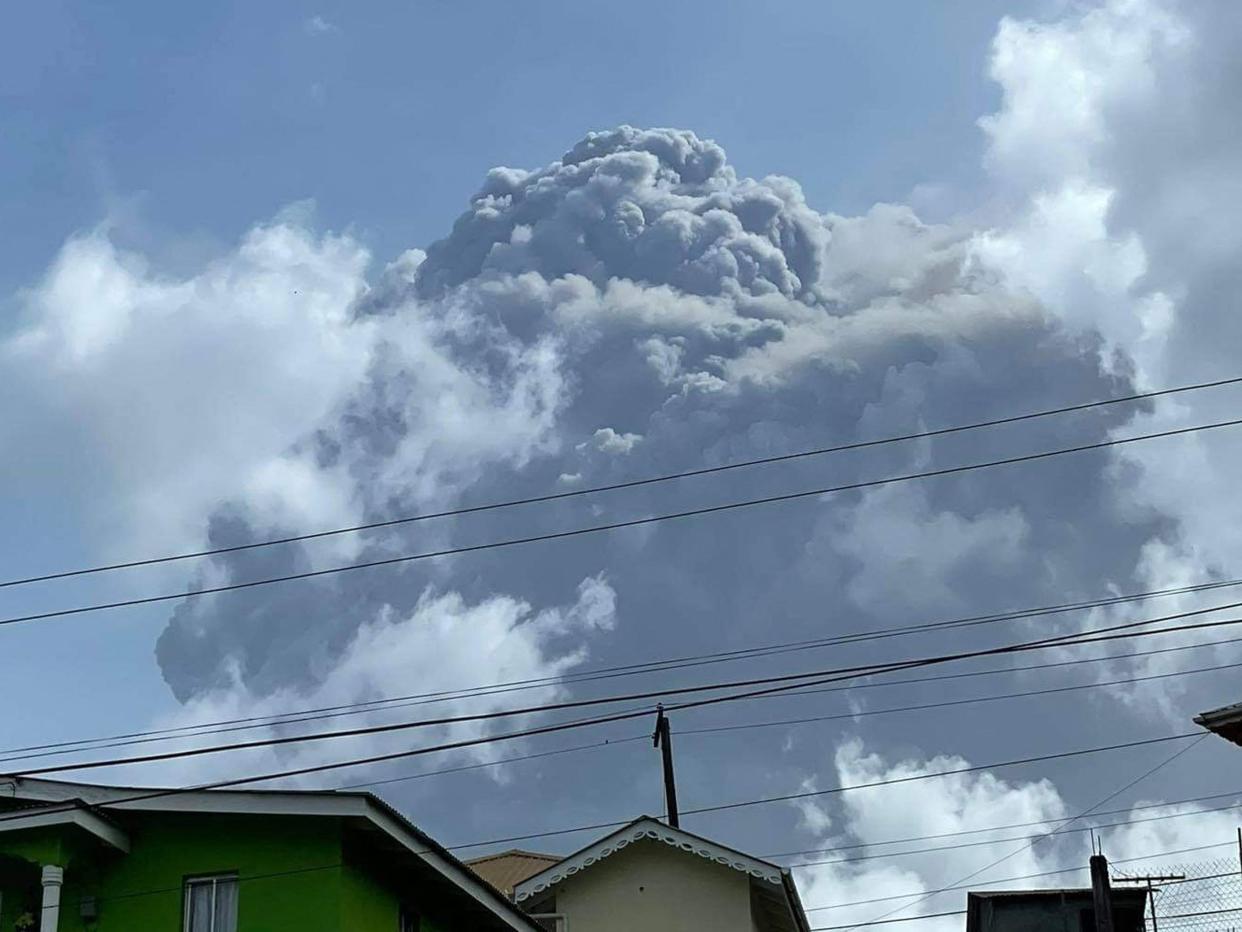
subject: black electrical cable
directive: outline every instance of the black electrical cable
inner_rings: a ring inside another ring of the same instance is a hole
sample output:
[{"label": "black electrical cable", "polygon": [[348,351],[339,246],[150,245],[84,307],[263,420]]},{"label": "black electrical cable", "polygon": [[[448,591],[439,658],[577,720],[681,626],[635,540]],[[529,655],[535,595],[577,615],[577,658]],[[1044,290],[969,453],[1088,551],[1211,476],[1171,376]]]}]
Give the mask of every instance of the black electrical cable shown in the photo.
[{"label": "black electrical cable", "polygon": [[[957,837],[1009,829],[1043,827],[1055,824],[1073,821],[1072,817],[1050,819],[1017,823],[999,824],[970,829],[870,842],[861,842],[827,848],[804,849],[763,855],[765,859],[786,858],[809,854],[826,853]],[[1237,790],[1223,793],[1180,799],[1162,803],[1143,804],[1121,809],[1094,811],[1091,816],[1096,817],[1167,808],[1224,799],[1238,800],[1241,795]],[[1161,819],[1213,811],[1222,811],[1242,804],[1236,802],[1229,806],[1179,813],[1154,818]],[[1123,825],[1142,820],[1118,821],[1112,825]],[[1089,830],[1089,827],[1069,831],[1077,832]]]},{"label": "black electrical cable", "polygon": [[953,707],[1014,699],[1065,693],[1172,678],[1196,673],[1211,672],[1242,667],[1242,661],[1185,670],[1125,678],[1117,680],[1045,688],[1011,693],[969,697],[896,707],[852,710],[847,712],[790,719],[694,728],[677,730],[678,736],[689,735],[700,735],[760,728],[798,725],[843,720],[853,720],[866,717]]},{"label": "black electrical cable", "polygon": [[1115,405],[1242,383],[1242,377],[1228,378],[1076,404],[983,421],[754,459],[602,485],[383,520],[333,529],[242,544],[55,572],[0,581],[0,589],[67,578],[188,560],[383,528],[430,520],[574,498],[719,473],[734,470],[947,435]]},{"label": "black electrical cable", "polygon": [[[942,629],[964,627],[1050,615],[1242,585],[1242,579],[1229,579],[1081,601],[867,631],[858,631],[835,636],[603,668],[568,675],[528,679],[455,690],[445,690],[255,716],[214,721],[190,725],[11,748],[0,752],[5,755],[57,749],[95,750],[116,746],[127,739],[167,736],[169,740],[250,728],[266,727],[471,698],[687,668],[920,633]],[[1097,661],[1089,659],[1008,669],[1017,671]],[[1195,648],[1191,645],[1123,655],[1117,659]],[[961,673],[915,680],[895,681],[904,683],[982,675],[978,673]],[[4,757],[0,763],[20,758]],[[808,690],[806,694],[832,690]],[[1234,643],[1227,639],[1213,644]],[[243,724],[246,728],[226,728]]]},{"label": "black electrical cable", "polygon": [[[1094,643],[1109,637],[1085,637],[1076,633],[997,647],[935,656],[741,680],[667,688],[639,693],[574,700],[501,710],[320,732],[315,732],[118,758],[51,765],[22,771],[26,776],[154,762],[255,748],[395,732],[418,728],[484,721],[562,710],[777,683],[788,684],[765,692],[781,692],[798,687],[787,685],[820,677],[857,677],[863,675],[934,665],[979,657],[1081,643]],[[1240,602],[1221,605],[1095,629],[1091,634],[1127,631],[1159,622],[1209,613],[1242,606]],[[1124,635],[1134,637],[1242,623],[1242,617],[1207,623]],[[729,698],[716,696],[716,700],[701,700],[669,706],[670,710],[708,704]],[[801,686],[820,685],[815,682],[803,682]]]},{"label": "black electrical cable", "polygon": [[[723,733],[760,728],[788,726],[854,718],[860,715],[880,715],[1062,693],[1087,689],[1102,688],[1242,667],[1240,662],[1115,680],[980,697],[974,697],[901,707],[809,717],[677,730],[678,737]],[[341,788],[359,788],[393,784],[441,775],[486,768],[588,750],[596,750],[650,739],[650,733],[631,735],[524,755],[444,769],[351,784]],[[856,687],[838,687],[844,689]]]},{"label": "black electrical cable", "polygon": [[[161,789],[112,800],[102,805],[115,806],[198,791],[228,788],[351,767],[378,763],[509,740],[632,719],[650,714],[650,710],[638,709],[599,717],[546,725],[513,732],[461,740],[399,751],[228,779],[182,788]],[[669,707],[670,711],[735,701],[789,689],[788,684],[744,693],[698,699]],[[1240,623],[1241,618],[1226,621],[1210,622],[1134,634],[1117,633],[1076,639],[1074,643],[1091,643],[1135,636],[1149,636],[1177,631]],[[996,653],[1056,646],[1072,646],[1061,637],[1038,642],[994,648],[980,653]],[[33,810],[43,813],[65,811],[65,806],[50,804],[45,806],[30,807],[25,811],[0,817],[0,822],[24,817]],[[890,669],[903,669],[926,661],[917,661],[913,663],[895,664]],[[847,673],[841,678],[851,678],[859,674]]]},{"label": "black electrical cable", "polygon": [[[1069,826],[1087,817],[1101,806],[1144,781],[1160,770],[1166,767],[1197,746],[1208,736],[1208,732],[1190,733],[1186,736],[1195,738],[1191,743],[1177,750],[1172,754],[1079,813],[1071,819],[1045,834],[1038,836],[1022,846],[992,861],[960,879],[957,884],[972,880],[979,875],[1020,854],[1030,850],[1042,841],[1068,831]],[[910,903],[904,904],[876,918],[883,921],[896,913],[920,904],[944,892],[945,887],[926,893]]]},{"label": "black electrical cable", "polygon": [[954,475],[972,471],[1036,461],[1058,456],[1094,451],[1142,441],[1237,426],[1242,424],[1241,418],[1109,440],[995,460],[886,477],[877,479],[742,500],[590,526],[392,557],[185,591],[9,617],[0,619],[0,626],[47,620],[101,611],[175,601],[281,583],[326,577],[353,571],[407,564],[412,562],[484,551],[547,542],[766,505],[790,502],[836,493],[884,486],[909,481]]},{"label": "black electrical cable", "polygon": [[[836,864],[851,864],[863,861],[918,855],[1014,842],[1029,842],[1029,836],[1010,836],[954,844],[879,852],[834,859],[821,859],[797,862],[787,865],[790,869]],[[1064,834],[1078,834],[1091,831],[1195,816],[1207,813],[1235,811],[1242,807],[1242,803],[1236,802],[1230,805],[1142,818],[1099,824],[1066,830]],[[1049,824],[1057,820],[1050,820]]]},{"label": "black electrical cable", "polygon": [[[700,815],[779,802],[784,802],[827,795],[836,795],[861,789],[869,789],[985,770],[999,767],[1012,766],[1176,741],[1182,741],[1203,736],[1196,731],[1182,734],[1053,754],[923,774],[815,791],[806,791],[774,797],[767,797],[711,806],[680,810],[680,815]],[[578,833],[588,831],[619,827],[633,820],[619,820],[495,838],[476,842],[447,845],[449,849],[454,851]],[[941,891],[932,891],[929,896]]]},{"label": "black electrical cable", "polygon": [[[1008,877],[958,886],[941,888],[941,892],[952,892],[979,886],[987,886],[1036,879],[1089,870],[1086,865]],[[1236,845],[1234,841],[1143,854],[1131,857],[1111,860],[1110,864],[1145,862],[1154,859]],[[876,903],[919,896],[919,893],[893,895],[843,903],[813,907],[803,910],[808,912]],[[926,914],[921,916],[907,917],[894,920],[876,920],[870,924],[887,924],[891,922],[902,922],[933,918],[940,914]],[[814,929],[848,929],[869,923],[855,923],[847,925],[820,927]],[[943,914],[948,915],[964,914],[965,910]],[[1205,877],[1189,879],[1198,880],[1214,879]],[[1226,876],[1238,876],[1235,872]]]},{"label": "black electrical cable", "polygon": [[[236,878],[236,883],[251,883],[266,880],[277,879],[339,869],[345,865],[343,861],[324,864],[293,868],[283,870],[241,875]],[[105,896],[91,896],[97,902],[108,902],[164,894],[182,894],[185,886],[164,886],[166,887],[129,890]],[[1168,852],[1155,852],[1128,859],[1118,859],[1112,863],[1125,863],[1148,860],[1183,853],[1188,850],[1203,850],[1207,847],[1220,847],[1224,845],[1213,845],[1190,849],[1184,849]],[[1060,871],[1026,875],[987,883],[1008,882],[1036,878],[1058,873],[1068,873],[1086,869],[1081,866]],[[1189,878],[1178,883],[1198,882],[1229,876],[1236,876],[1236,873]],[[835,905],[807,908],[805,912],[842,907],[856,904],[833,904]],[[859,901],[858,905],[876,902],[886,898],[874,900]],[[931,915],[916,917],[910,919],[935,918]],[[1161,888],[1173,884],[1160,884]]]},{"label": "black electrical cable", "polygon": [[[111,800],[97,805],[112,807],[192,792],[229,788],[345,768],[378,763],[509,740],[632,719],[650,714],[650,710],[638,709],[590,719],[583,719],[535,727],[519,731],[461,740],[406,750],[313,765],[210,782],[189,787],[160,789]],[[1242,619],[1232,619],[1227,621],[1207,622],[1134,634],[1117,633],[1087,638],[1078,637],[1073,643],[1092,643],[1130,637],[1152,635],[1239,623]],[[699,699],[669,707],[670,711],[735,701],[789,689],[788,684],[750,692]],[[980,653],[998,653],[1058,646],[1072,646],[1063,638],[1053,638],[1038,642],[994,648]],[[35,812],[43,814],[68,810],[63,804],[52,803],[34,806],[0,817],[0,822],[23,818]],[[610,823],[605,826],[584,826],[576,829],[539,833],[523,837],[539,837],[614,825]],[[905,669],[913,665],[924,665],[925,660],[894,665],[889,669]],[[849,673],[840,678],[851,678],[859,674]]]}]

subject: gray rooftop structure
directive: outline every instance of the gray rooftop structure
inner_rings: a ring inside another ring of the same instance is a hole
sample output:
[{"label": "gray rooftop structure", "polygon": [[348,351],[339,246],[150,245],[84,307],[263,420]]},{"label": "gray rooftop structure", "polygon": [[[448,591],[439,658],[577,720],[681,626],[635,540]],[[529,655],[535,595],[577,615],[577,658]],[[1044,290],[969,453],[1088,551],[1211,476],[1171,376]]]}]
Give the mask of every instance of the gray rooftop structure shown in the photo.
[{"label": "gray rooftop structure", "polygon": [[1204,728],[1236,744],[1242,745],[1242,703],[1237,703],[1200,714],[1194,718],[1194,722]]},{"label": "gray rooftop structure", "polygon": [[[1095,932],[1095,922],[1092,890],[1088,888],[972,892],[968,894],[966,931],[973,932]],[[1144,932],[1148,890],[1142,888],[1121,888],[1112,890],[1114,932]]]}]

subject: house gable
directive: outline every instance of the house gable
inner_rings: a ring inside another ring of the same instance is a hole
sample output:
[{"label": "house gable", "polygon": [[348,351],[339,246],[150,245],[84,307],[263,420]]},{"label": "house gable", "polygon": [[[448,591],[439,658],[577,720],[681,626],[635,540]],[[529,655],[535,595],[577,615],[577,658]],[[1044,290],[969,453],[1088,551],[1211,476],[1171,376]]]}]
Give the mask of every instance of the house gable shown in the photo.
[{"label": "house gable", "polygon": [[[634,929],[668,932],[757,932],[752,913],[750,879],[744,874],[717,863],[691,855],[653,839],[645,838],[559,883],[548,895],[554,898],[554,913],[568,917],[568,927],[603,932],[629,932]],[[532,902],[532,913],[545,912]]]},{"label": "house gable", "polygon": [[658,932],[717,932],[805,932],[809,927],[790,873],[779,867],[645,816],[569,856],[515,886],[515,900],[533,915],[562,914],[570,927],[606,930],[642,928]]},{"label": "house gable", "polygon": [[777,885],[782,883],[782,870],[776,865],[751,857],[698,836],[665,825],[650,817],[643,817],[571,855],[517,885],[515,889],[515,898],[518,903],[549,888],[640,841],[653,840]]}]

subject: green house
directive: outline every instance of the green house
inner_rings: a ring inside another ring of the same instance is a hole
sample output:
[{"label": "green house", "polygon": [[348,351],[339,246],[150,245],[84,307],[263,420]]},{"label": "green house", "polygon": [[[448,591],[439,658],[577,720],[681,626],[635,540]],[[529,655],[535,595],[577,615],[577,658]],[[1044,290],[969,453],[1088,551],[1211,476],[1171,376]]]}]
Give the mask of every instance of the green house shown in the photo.
[{"label": "green house", "polygon": [[371,794],[324,791],[195,791],[170,793],[0,776],[0,932],[29,929],[45,932],[434,932],[541,932],[538,925],[397,812]]}]

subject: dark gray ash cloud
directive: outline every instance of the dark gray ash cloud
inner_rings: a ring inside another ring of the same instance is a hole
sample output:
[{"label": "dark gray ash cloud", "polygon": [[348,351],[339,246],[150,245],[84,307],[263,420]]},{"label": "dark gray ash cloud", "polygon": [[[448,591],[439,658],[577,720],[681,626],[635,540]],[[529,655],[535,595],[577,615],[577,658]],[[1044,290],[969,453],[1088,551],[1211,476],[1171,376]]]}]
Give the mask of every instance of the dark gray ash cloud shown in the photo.
[{"label": "dark gray ash cloud", "polygon": [[[0,347],[8,395],[0,442],[25,443],[31,463],[92,462],[73,489],[101,527],[141,530],[124,555],[232,543],[901,433],[1229,374],[1236,320],[1238,171],[1236,19],[1215,6],[1120,1],[1065,10],[1054,22],[1003,21],[989,62],[1002,102],[986,120],[988,189],[961,214],[996,218],[992,230],[967,221],[930,225],[901,203],[846,218],[807,204],[794,179],[738,177],[721,146],[684,130],[623,127],[590,134],[541,169],[495,168],[443,238],[377,269],[363,246],[289,213],[250,232],[238,248],[189,278],[159,278],[99,232],[72,239],[30,298],[30,325]],[[502,680],[1079,599],[1237,574],[1236,437],[1221,435],[1067,458],[546,545],[498,551],[188,601],[171,614],[156,649],[185,722]],[[1148,736],[1232,695],[1228,673],[1021,705],[1003,703],[677,740],[682,799],[697,806],[936,767]],[[213,560],[190,583],[209,585],[1101,440],[1121,433],[1232,416],[1236,395],[1221,393],[868,451]],[[691,826],[757,851],[975,827],[982,813],[1064,814],[1099,800],[1111,775],[1132,776],[1157,762],[1140,754],[1048,769],[1056,788],[1016,771],[813,808],[741,810]],[[659,808],[658,768],[647,744],[634,741],[594,753],[391,787],[387,792],[448,841],[631,816]],[[745,665],[747,676],[980,645],[1112,619],[1059,618],[778,657]],[[674,729],[934,701],[975,691],[969,682],[837,693],[677,717]],[[962,857],[851,864],[819,872],[811,895],[834,901],[930,886],[993,858],[969,849]],[[1221,771],[1207,745],[1145,785],[1153,798],[1220,792],[1202,781]],[[1195,843],[1173,820],[1115,836],[1115,850],[1138,852]],[[1093,674],[1070,670],[1003,678],[1014,689],[1083,681]],[[292,753],[297,762],[411,745],[408,739]],[[1033,870],[1082,860],[1071,842],[1027,857]],[[1201,653],[1113,666],[1165,672],[1205,662]],[[1195,607],[1186,599],[1116,611],[1117,620]],[[723,666],[659,678],[681,683],[743,671]],[[271,766],[268,756],[219,764],[222,772]],[[418,770],[395,764],[367,777]]]},{"label": "dark gray ash cloud", "polygon": [[[1103,371],[1095,337],[1070,333],[1032,299],[1005,290],[994,273],[971,258],[967,232],[922,224],[906,207],[883,205],[856,219],[816,213],[789,178],[738,179],[719,146],[685,131],[624,128],[590,135],[543,170],[494,169],[446,238],[394,265],[359,302],[357,321],[409,320],[427,331],[444,365],[469,374],[489,405],[510,406],[525,450],[486,442],[488,461],[463,454],[436,460],[444,422],[427,416],[446,399],[429,395],[424,371],[398,346],[382,347],[339,418],[305,439],[323,470],[343,470],[369,518],[464,502],[496,500],[573,483],[591,484],[999,415],[1131,389],[1124,376]],[[188,602],[173,615],[157,651],[168,682],[183,700],[234,677],[259,694],[317,679],[363,623],[385,607],[406,611],[431,587],[481,597],[510,592],[538,605],[563,603],[579,580],[604,571],[619,595],[620,625],[590,648],[595,661],[796,637],[925,615],[1038,600],[1050,585],[1067,595],[1098,591],[1101,578],[1127,586],[1141,545],[1159,525],[1119,521],[1110,502],[1107,456],[1046,464],[1038,473],[1010,470],[559,544],[496,552]],[[470,542],[814,484],[827,484],[1101,438],[1131,413],[1121,410],[933,444],[915,444],[566,503],[366,535],[357,557]],[[310,545],[221,559],[217,571],[229,580],[294,571],[316,560]],[[244,500],[223,507],[210,526],[213,545],[251,539]],[[499,423],[462,419],[461,432],[500,430]]]}]

